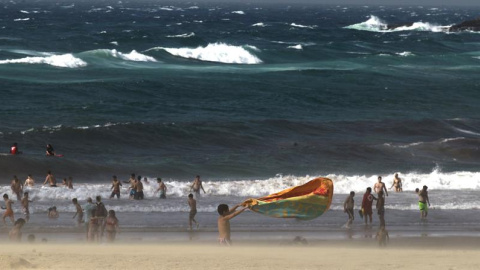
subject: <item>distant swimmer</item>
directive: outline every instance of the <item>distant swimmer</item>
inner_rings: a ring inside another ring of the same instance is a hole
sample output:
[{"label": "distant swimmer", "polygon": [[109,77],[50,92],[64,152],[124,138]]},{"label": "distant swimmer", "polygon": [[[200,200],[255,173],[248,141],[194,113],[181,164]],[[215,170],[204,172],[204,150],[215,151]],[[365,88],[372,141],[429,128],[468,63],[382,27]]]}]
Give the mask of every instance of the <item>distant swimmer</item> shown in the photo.
[{"label": "distant swimmer", "polygon": [[24,186],[28,187],[32,187],[36,184],[35,183],[34,179],[33,179],[31,174],[30,173],[25,181]]},{"label": "distant swimmer", "polygon": [[200,196],[200,190],[203,190],[204,193],[206,193],[203,187],[202,180],[201,182],[200,177],[201,176],[197,175],[194,180],[193,184],[191,186],[191,190],[193,190],[197,196]]},{"label": "distant swimmer", "polygon": [[49,156],[55,156],[55,152],[53,146],[51,144],[47,144],[46,149],[46,155]]},{"label": "distant swimmer", "polygon": [[[380,195],[379,192],[383,190],[387,197],[388,196],[388,192],[385,185],[382,181],[382,177],[380,176],[378,176],[378,181],[379,182],[375,183],[374,188],[375,193],[377,193],[377,195]],[[383,196],[383,192],[382,193]]]},{"label": "distant swimmer", "polygon": [[155,192],[154,193],[154,194],[158,192],[159,192],[159,198],[162,199],[166,199],[166,194],[167,188],[165,184],[163,183],[161,178],[157,178],[157,182],[159,185],[159,186]]},{"label": "distant swimmer", "polygon": [[394,177],[394,179],[392,185],[390,189],[393,189],[391,188],[395,187],[395,191],[397,192],[401,192],[403,191],[402,182],[401,178],[397,175],[399,174],[397,172]]},{"label": "distant swimmer", "polygon": [[13,224],[15,222],[13,208],[12,210],[12,205],[14,202],[10,200],[7,194],[4,194],[3,196],[5,203],[6,206],[1,208],[6,209],[2,217],[3,221],[3,222],[6,226],[6,222],[5,220],[8,216]]},{"label": "distant swimmer", "polygon": [[15,141],[11,147],[9,153],[13,155],[21,154],[21,152],[19,150],[18,145]]},{"label": "distant swimmer", "polygon": [[354,200],[355,192],[353,191],[351,191],[349,195],[344,202],[344,212],[348,214],[348,220],[345,226],[348,230],[350,228],[353,222],[354,218]]},{"label": "distant swimmer", "polygon": [[67,188],[69,189],[73,189],[73,178],[70,176],[67,181]]},{"label": "distant swimmer", "polygon": [[111,190],[113,190],[110,196],[110,198],[114,198],[116,195],[118,200],[119,198],[120,200],[120,193],[121,187],[122,185],[120,181],[118,181],[117,177],[114,175],[112,178],[112,183]]},{"label": "distant swimmer", "polygon": [[17,199],[17,201],[20,201],[22,196],[21,196],[23,192],[23,186],[19,179],[18,179],[16,175],[13,176],[14,179],[12,180],[11,187],[12,193],[16,195]]},{"label": "distant swimmer", "polygon": [[425,184],[420,192],[420,190],[416,189],[416,191],[419,197],[419,207],[421,214],[421,218],[422,220],[426,220],[428,213],[428,208],[430,205],[428,194],[427,188],[428,190],[428,188]]},{"label": "distant swimmer", "polygon": [[47,213],[48,218],[53,219],[55,219],[59,217],[59,214],[57,210],[56,206],[55,206],[48,208],[48,215]]},{"label": "distant swimmer", "polygon": [[43,184],[44,185],[48,183],[50,187],[57,187],[56,182],[56,180],[54,176],[50,170],[47,173],[46,179],[45,180]]}]

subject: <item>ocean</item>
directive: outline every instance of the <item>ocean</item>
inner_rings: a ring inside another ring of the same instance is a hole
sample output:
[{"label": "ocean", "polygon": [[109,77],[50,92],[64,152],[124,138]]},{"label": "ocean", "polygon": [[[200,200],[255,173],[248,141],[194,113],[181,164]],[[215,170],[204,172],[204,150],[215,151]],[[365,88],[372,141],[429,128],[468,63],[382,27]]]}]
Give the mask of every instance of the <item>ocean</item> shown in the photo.
[{"label": "ocean", "polygon": [[[480,8],[434,6],[345,6],[281,4],[166,2],[158,1],[43,2],[9,1],[0,10],[0,93],[3,101],[0,107],[0,147],[5,154],[14,142],[18,142],[21,156],[0,155],[0,192],[10,194],[9,184],[14,174],[22,180],[31,173],[39,185],[50,169],[59,180],[72,175],[75,189],[31,187],[32,226],[71,227],[74,208],[70,201],[74,196],[83,201],[89,196],[108,197],[112,174],[126,181],[132,172],[149,178],[145,202],[127,201],[126,189],[120,201],[106,201],[107,208],[115,209],[124,226],[138,227],[184,228],[187,220],[189,186],[196,174],[202,176],[207,193],[199,201],[199,221],[215,228],[215,210],[219,203],[235,204],[247,198],[261,196],[322,176],[330,177],[335,183],[334,205],[325,216],[310,222],[270,219],[249,212],[239,218],[246,228],[266,226],[270,228],[338,228],[347,220],[341,205],[350,189],[357,192],[357,205],[366,187],[374,185],[377,175],[382,175],[388,187],[397,171],[404,182],[404,194],[390,194],[387,202],[387,222],[399,228],[414,228],[420,223],[415,188],[428,184],[433,208],[429,226],[436,228],[473,228],[478,221],[476,212],[480,205],[476,196],[480,187],[480,79],[480,33],[470,31],[449,33],[444,30],[449,26],[478,17]],[[167,200],[159,201],[153,194],[155,177],[162,177],[168,186]],[[54,204],[65,214],[56,222],[46,221],[46,209]],[[45,157],[45,146],[49,142],[62,157]],[[414,23],[407,26],[386,31],[386,24]]]}]

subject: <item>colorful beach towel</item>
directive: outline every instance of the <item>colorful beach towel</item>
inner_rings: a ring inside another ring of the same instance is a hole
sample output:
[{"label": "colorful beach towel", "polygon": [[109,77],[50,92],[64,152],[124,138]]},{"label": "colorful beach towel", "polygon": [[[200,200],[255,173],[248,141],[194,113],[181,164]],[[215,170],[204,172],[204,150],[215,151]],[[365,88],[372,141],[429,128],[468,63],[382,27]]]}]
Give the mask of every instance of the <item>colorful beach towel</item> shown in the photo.
[{"label": "colorful beach towel", "polygon": [[257,199],[249,199],[243,202],[243,206],[248,208],[253,211],[259,213],[272,217],[283,218],[295,218],[303,220],[310,220],[318,217],[328,210],[331,204],[333,195],[333,181],[327,178],[316,178],[303,185],[294,187]]}]

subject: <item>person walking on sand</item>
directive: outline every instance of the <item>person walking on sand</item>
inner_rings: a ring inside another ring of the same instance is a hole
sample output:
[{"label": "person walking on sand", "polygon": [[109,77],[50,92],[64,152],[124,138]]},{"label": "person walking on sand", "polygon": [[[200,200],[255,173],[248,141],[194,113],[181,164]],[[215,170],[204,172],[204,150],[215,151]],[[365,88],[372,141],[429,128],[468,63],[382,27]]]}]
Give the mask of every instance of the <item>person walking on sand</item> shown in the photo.
[{"label": "person walking on sand", "polygon": [[83,217],[83,210],[78,202],[77,198],[73,198],[72,201],[72,202],[75,207],[76,211],[72,219],[76,219],[74,218],[77,217],[76,222],[78,227],[84,222]]},{"label": "person walking on sand", "polygon": [[197,175],[194,180],[194,181],[191,186],[191,190],[197,195],[195,196],[200,196],[200,189],[203,190],[204,194],[206,193],[203,186],[202,182],[199,175]]},{"label": "person walking on sand", "polygon": [[189,229],[192,230],[192,225],[194,222],[197,228],[199,227],[199,223],[195,220],[195,216],[197,212],[196,204],[196,200],[194,198],[193,194],[189,194],[188,197],[188,204],[190,208],[189,217]]},{"label": "person walking on sand", "polygon": [[22,237],[22,232],[21,230],[24,225],[27,222],[22,218],[20,218],[15,221],[14,226],[10,231],[9,234],[9,240],[15,242],[20,242]]},{"label": "person walking on sand", "polygon": [[382,177],[380,176],[378,176],[378,181],[379,182],[375,183],[374,188],[375,194],[376,192],[378,196],[380,196],[379,193],[381,191],[385,191],[381,193],[387,196],[388,196],[388,192],[385,185],[382,181]]},{"label": "person walking on sand", "polygon": [[158,181],[159,186],[155,192],[154,193],[155,195],[158,191],[159,193],[159,198],[162,199],[166,199],[166,194],[167,188],[165,184],[163,183],[161,178],[157,178],[157,183]]},{"label": "person walking on sand", "polygon": [[391,189],[395,187],[395,191],[397,192],[401,192],[403,191],[402,182],[401,178],[397,175],[399,174],[397,172],[394,177],[394,180],[390,189]]},{"label": "person walking on sand", "polygon": [[114,198],[116,195],[118,200],[119,198],[120,200],[120,194],[121,188],[120,188],[122,185],[120,181],[119,182],[116,175],[113,175],[112,179],[112,183],[111,190],[113,190],[110,196],[110,199]]},{"label": "person walking on sand", "polygon": [[44,185],[48,183],[49,183],[50,188],[51,187],[57,187],[56,182],[56,180],[54,176],[50,170],[47,173],[46,179],[45,180],[43,184]]},{"label": "person walking on sand", "polygon": [[417,192],[419,197],[419,207],[421,214],[421,218],[422,220],[426,220],[428,213],[428,208],[430,205],[428,194],[427,188],[428,190],[428,188],[425,184],[422,189],[422,190]]},{"label": "person walking on sand", "polygon": [[230,210],[227,204],[221,204],[217,206],[217,210],[220,216],[217,221],[219,235],[218,242],[222,245],[230,246],[232,243],[231,239],[231,235],[230,220],[240,214],[248,208],[243,208],[240,210],[235,210],[242,205],[237,205]]},{"label": "person walking on sand", "polygon": [[378,194],[378,198],[377,200],[376,207],[380,222],[380,227],[385,227],[385,217],[384,219],[385,213],[385,198],[383,194],[383,190],[380,190]]},{"label": "person walking on sand", "polygon": [[27,177],[27,179],[25,181],[24,186],[27,187],[32,187],[36,184],[35,183],[34,179],[33,179],[31,174],[30,173]]},{"label": "person walking on sand", "polygon": [[14,213],[12,207],[12,205],[14,202],[10,200],[7,194],[4,194],[3,196],[5,203],[5,207],[1,207],[6,210],[3,215],[2,217],[4,225],[6,225],[6,221],[5,220],[8,216],[13,224],[15,222]]},{"label": "person walking on sand", "polygon": [[17,201],[21,201],[21,195],[23,192],[23,186],[19,179],[18,179],[16,175],[14,175],[13,178],[11,185],[11,187],[12,193],[16,195],[17,199]]},{"label": "person walking on sand", "polygon": [[355,192],[353,191],[351,191],[349,195],[344,202],[344,212],[348,214],[348,220],[345,226],[348,230],[350,228],[353,222],[354,218],[354,200]]},{"label": "person walking on sand", "polygon": [[371,187],[368,187],[366,190],[365,194],[363,195],[362,206],[365,224],[366,227],[368,224],[368,219],[371,226],[372,223],[372,219],[373,209],[372,211],[373,200],[377,200],[378,199],[374,196],[373,196]]},{"label": "person walking on sand", "polygon": [[29,209],[29,203],[33,201],[30,201],[29,198],[29,193],[25,191],[23,199],[21,201],[23,213],[24,213],[26,222],[30,221],[29,220],[29,214],[30,216]]}]

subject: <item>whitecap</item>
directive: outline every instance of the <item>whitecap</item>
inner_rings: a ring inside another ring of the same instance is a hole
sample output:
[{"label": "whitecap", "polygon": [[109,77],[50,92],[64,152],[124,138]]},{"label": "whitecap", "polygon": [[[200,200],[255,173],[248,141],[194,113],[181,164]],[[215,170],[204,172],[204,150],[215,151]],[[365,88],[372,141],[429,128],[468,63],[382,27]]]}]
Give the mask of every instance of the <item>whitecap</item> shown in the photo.
[{"label": "whitecap", "polygon": [[263,62],[256,56],[251,53],[243,47],[230,45],[223,43],[210,43],[206,47],[188,48],[170,48],[156,47],[149,50],[164,50],[171,54],[175,56],[203,61],[215,62],[233,64],[259,64]]},{"label": "whitecap", "polygon": [[303,48],[301,44],[297,44],[299,45],[289,46],[287,48],[299,50],[303,50]]},{"label": "whitecap", "polygon": [[193,32],[189,33],[188,33],[177,35],[168,35],[165,37],[170,38],[187,38],[195,36],[195,33]]},{"label": "whitecap", "polygon": [[251,26],[253,27],[266,27],[266,25],[264,23],[260,22],[258,23],[256,23]]},{"label": "whitecap", "polygon": [[245,12],[240,10],[241,11],[233,11],[230,13],[234,14],[245,15]]},{"label": "whitecap", "polygon": [[0,64],[45,64],[58,67],[72,68],[76,68],[83,67],[87,66],[87,63],[81,59],[75,57],[71,54],[65,54],[61,55],[54,55],[43,57],[27,57],[18,59],[14,59],[0,60]]},{"label": "whitecap", "polygon": [[133,50],[129,53],[127,54],[116,51],[118,50],[112,49],[114,50],[109,50],[110,55],[116,58],[119,58],[124,60],[142,62],[157,62],[157,60],[153,57],[149,56],[139,53],[135,50]]},{"label": "whitecap", "polygon": [[28,21],[31,19],[29,18],[16,18],[18,19],[14,19],[14,21]]},{"label": "whitecap", "polygon": [[405,52],[395,53],[395,54],[403,57],[414,56],[415,56],[414,54],[408,51],[403,51]]},{"label": "whitecap", "polygon": [[291,23],[290,26],[291,26],[299,28],[304,28],[313,29],[317,27],[317,25],[313,25],[309,26],[310,25],[304,25],[293,23]]}]

